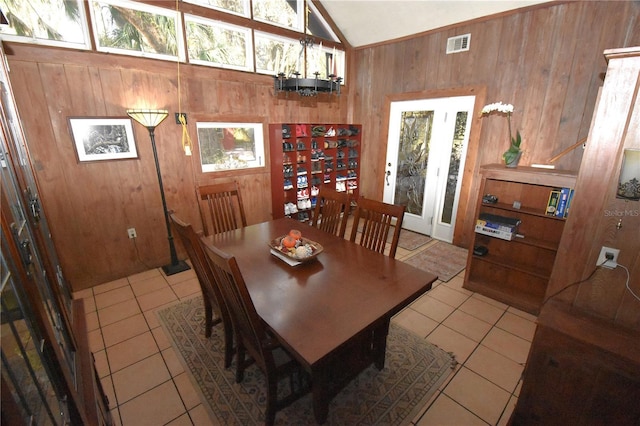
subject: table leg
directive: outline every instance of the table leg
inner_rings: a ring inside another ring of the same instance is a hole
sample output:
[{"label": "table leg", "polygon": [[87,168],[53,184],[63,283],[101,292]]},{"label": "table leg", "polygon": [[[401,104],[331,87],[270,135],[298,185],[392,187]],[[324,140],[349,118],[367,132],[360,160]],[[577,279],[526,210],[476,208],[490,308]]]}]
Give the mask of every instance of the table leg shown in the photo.
[{"label": "table leg", "polygon": [[387,320],[373,331],[373,343],[372,352],[374,364],[378,370],[382,370],[384,368],[386,351],[386,345],[387,337],[389,329],[390,320]]},{"label": "table leg", "polygon": [[327,393],[328,379],[326,372],[323,370],[314,370],[311,375],[312,377],[312,399],[314,416],[317,424],[323,424],[326,422],[328,415],[328,410],[329,402]]}]

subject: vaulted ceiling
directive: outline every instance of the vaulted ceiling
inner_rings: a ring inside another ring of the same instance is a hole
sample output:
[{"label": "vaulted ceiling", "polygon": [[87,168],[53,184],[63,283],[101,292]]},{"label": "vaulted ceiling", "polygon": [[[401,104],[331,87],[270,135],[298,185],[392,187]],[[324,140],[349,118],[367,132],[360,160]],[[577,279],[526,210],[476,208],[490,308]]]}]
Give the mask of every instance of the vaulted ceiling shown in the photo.
[{"label": "vaulted ceiling", "polygon": [[384,0],[319,0],[352,47],[357,47],[395,39],[499,13],[550,1],[547,0]]}]

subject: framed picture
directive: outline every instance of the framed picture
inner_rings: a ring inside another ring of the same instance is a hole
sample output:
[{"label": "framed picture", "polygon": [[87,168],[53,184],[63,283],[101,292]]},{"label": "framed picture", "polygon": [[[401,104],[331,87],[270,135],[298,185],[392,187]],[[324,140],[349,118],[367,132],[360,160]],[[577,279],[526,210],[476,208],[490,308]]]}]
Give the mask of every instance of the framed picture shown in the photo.
[{"label": "framed picture", "polygon": [[623,161],[619,179],[619,183],[616,196],[623,199],[630,200],[640,201],[640,150],[636,149],[624,149]]},{"label": "framed picture", "polygon": [[133,132],[132,122],[130,118],[69,118],[70,127],[79,162],[108,160],[129,159],[138,157],[136,145]]},{"label": "framed picture", "polygon": [[236,123],[198,122],[196,126],[201,158],[202,172],[210,172],[265,167],[265,159],[263,123]]}]

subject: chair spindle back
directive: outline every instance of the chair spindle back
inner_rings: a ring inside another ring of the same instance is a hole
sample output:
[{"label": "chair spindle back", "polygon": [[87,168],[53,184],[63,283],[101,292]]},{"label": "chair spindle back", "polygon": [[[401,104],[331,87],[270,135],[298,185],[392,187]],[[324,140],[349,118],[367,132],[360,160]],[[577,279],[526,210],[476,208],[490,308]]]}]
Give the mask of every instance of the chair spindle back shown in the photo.
[{"label": "chair spindle back", "polygon": [[344,192],[338,192],[326,186],[321,188],[317,200],[313,216],[312,226],[316,227],[321,230],[340,237],[344,238],[349,211],[350,201],[348,193]]},{"label": "chair spindle back", "polygon": [[205,235],[212,235],[230,231],[247,226],[246,216],[239,187],[237,182],[224,183],[200,186],[197,188],[201,216]]},{"label": "chair spindle back", "polygon": [[[350,240],[359,244],[369,249],[380,253],[384,253],[389,234],[393,229],[393,236],[391,242],[389,253],[389,257],[394,258],[396,253],[405,209],[405,206],[385,203],[378,201],[359,197],[354,216],[353,227],[351,233]],[[360,238],[357,238],[360,231]]]}]

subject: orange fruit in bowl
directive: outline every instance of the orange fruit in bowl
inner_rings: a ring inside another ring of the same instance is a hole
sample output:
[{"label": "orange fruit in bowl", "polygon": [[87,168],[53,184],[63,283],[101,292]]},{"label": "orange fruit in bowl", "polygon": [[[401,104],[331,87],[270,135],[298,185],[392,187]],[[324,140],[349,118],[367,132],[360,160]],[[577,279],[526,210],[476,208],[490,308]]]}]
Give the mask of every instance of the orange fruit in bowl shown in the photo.
[{"label": "orange fruit in bowl", "polygon": [[286,247],[287,248],[291,248],[295,247],[297,241],[293,236],[289,235],[288,235],[284,237],[283,237],[281,242],[282,246]]},{"label": "orange fruit in bowl", "polygon": [[293,230],[290,230],[288,235],[292,237],[296,240],[300,240],[302,238],[301,231],[295,229],[291,229]]}]

